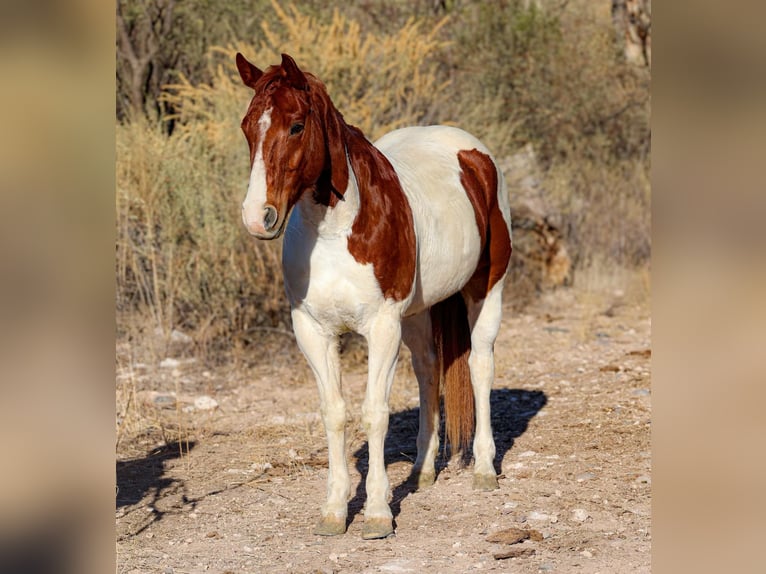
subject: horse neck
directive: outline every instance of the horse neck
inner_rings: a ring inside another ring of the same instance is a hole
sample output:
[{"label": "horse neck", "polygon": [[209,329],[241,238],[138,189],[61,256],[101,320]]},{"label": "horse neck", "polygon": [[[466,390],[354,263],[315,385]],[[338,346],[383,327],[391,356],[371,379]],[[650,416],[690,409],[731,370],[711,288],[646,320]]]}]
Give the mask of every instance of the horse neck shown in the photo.
[{"label": "horse neck", "polygon": [[348,184],[342,201],[337,201],[333,207],[318,202],[312,194],[306,193],[296,206],[300,213],[303,224],[314,230],[318,237],[330,239],[340,236],[347,236],[350,232],[354,221],[360,209],[360,196],[357,181],[348,159],[347,159],[349,174]]}]

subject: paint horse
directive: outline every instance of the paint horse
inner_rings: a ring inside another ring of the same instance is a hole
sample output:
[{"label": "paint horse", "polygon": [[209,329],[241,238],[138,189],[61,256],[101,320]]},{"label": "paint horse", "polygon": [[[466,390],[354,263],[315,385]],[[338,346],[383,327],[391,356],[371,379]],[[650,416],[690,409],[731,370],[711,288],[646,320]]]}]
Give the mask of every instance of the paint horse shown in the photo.
[{"label": "paint horse", "polygon": [[474,489],[498,488],[493,462],[495,450],[490,420],[490,390],[494,376],[493,347],[501,321],[501,293],[511,253],[510,209],[503,174],[482,142],[458,128],[442,126],[398,128],[371,144],[358,129],[346,123],[318,78],[301,70],[290,56],[282,54],[282,63],[261,71],[238,53],[235,60],[243,83],[255,91],[241,125],[249,146],[251,171],[241,217],[250,235],[267,240],[284,235],[282,267],[296,340],[316,378],[328,444],[329,469],[326,499],[315,534],[334,535],[345,533],[350,486],[345,441],[346,406],[342,395],[338,336],[352,330],[366,337],[369,352],[368,379],[361,414],[369,451],[363,533],[365,539],[383,538],[393,533],[392,515],[388,502],[389,484],[384,463],[384,443],[389,417],[388,403],[401,341],[409,347],[419,388],[420,404],[417,456],[412,475],[420,488],[435,481],[435,459],[439,446],[439,384],[444,386],[447,442],[465,453],[473,433]]}]

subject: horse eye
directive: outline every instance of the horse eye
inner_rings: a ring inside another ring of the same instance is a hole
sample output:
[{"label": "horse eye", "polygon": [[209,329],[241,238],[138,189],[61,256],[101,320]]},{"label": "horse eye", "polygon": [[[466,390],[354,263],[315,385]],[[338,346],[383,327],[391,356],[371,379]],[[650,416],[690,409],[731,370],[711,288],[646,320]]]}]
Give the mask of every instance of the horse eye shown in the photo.
[{"label": "horse eye", "polygon": [[298,134],[302,132],[304,128],[304,125],[300,123],[296,123],[291,126],[290,131],[290,135],[294,135]]}]

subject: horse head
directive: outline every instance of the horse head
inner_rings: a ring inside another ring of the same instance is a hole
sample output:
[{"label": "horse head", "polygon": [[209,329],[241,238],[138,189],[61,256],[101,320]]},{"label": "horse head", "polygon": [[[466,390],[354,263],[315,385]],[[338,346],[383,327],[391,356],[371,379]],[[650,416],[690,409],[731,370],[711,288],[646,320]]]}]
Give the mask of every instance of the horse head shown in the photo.
[{"label": "horse head", "polygon": [[242,205],[242,219],[249,233],[261,239],[275,239],[283,232],[290,211],[306,192],[311,192],[317,202],[333,207],[342,198],[347,186],[349,178],[345,139],[347,127],[341,115],[333,105],[322,82],[311,74],[303,72],[289,55],[282,54],[282,64],[269,67],[265,72],[254,66],[241,53],[236,54],[236,64],[244,84],[255,91],[241,125],[249,146],[251,167],[247,195]]}]

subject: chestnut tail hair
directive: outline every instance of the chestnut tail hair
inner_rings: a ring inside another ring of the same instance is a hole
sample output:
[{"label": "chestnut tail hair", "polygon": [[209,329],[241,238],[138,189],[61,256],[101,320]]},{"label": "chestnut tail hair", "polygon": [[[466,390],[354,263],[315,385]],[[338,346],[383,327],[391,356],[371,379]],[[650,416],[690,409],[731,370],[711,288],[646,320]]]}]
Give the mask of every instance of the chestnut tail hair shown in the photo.
[{"label": "chestnut tail hair", "polygon": [[447,299],[436,304],[430,310],[435,345],[437,352],[437,365],[441,384],[444,394],[445,428],[446,444],[451,446],[453,454],[460,450],[464,458],[470,455],[469,448],[474,429],[474,399],[468,362],[468,357],[471,349],[470,330],[467,314],[467,309],[462,295],[458,292]]}]

